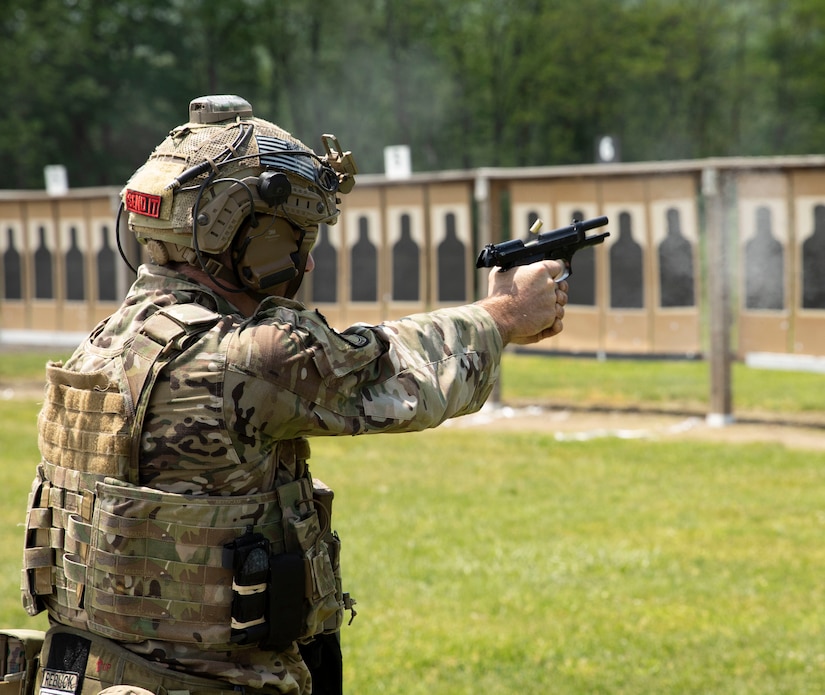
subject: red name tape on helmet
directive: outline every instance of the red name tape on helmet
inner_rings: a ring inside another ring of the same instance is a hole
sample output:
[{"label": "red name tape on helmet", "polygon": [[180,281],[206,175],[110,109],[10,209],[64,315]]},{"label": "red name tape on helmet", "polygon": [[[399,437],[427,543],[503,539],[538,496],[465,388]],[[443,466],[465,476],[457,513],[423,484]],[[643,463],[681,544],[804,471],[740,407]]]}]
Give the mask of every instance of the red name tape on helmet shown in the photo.
[{"label": "red name tape on helmet", "polygon": [[157,218],[160,216],[161,201],[161,196],[132,190],[127,190],[125,194],[125,207],[127,211],[150,217]]}]

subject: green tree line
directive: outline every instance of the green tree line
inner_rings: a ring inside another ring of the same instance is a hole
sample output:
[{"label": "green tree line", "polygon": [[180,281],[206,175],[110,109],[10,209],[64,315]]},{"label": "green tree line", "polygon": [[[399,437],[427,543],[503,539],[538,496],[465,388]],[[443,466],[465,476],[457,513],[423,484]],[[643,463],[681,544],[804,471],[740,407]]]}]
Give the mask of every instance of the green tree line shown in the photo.
[{"label": "green tree line", "polygon": [[277,122],[317,150],[321,132],[334,132],[366,172],[382,172],[384,146],[408,144],[416,171],[479,167],[554,165],[593,162],[597,135],[617,135],[624,161],[825,152],[825,95],[820,78],[825,60],[825,0],[355,0],[345,3],[311,0],[0,0],[0,81],[3,103],[0,113],[0,189],[43,188],[43,166],[64,163],[72,186],[121,185],[172,127],[186,120],[189,100],[205,94],[233,93],[250,100],[257,115]]}]

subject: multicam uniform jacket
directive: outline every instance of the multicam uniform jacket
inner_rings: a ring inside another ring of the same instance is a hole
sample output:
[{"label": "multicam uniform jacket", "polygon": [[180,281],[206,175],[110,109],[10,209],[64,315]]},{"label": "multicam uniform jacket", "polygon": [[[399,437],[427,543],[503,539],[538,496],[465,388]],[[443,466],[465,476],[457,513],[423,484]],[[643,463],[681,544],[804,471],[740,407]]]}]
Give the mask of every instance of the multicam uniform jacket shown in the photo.
[{"label": "multicam uniform jacket", "polygon": [[[328,326],[322,316],[293,301],[277,298],[265,299],[252,317],[245,317],[213,292],[168,268],[146,264],[120,309],[97,329],[64,365],[55,367],[40,420],[41,467],[30,500],[29,536],[34,538],[40,518],[49,518],[44,538],[63,538],[50,578],[34,578],[38,548],[30,548],[24,578],[24,599],[31,614],[47,607],[53,620],[111,637],[134,652],[177,669],[275,693],[308,693],[308,672],[295,644],[273,652],[250,645],[235,647],[228,642],[228,593],[225,578],[212,583],[194,575],[216,572],[214,558],[203,556],[203,547],[221,545],[227,538],[212,537],[225,523],[224,501],[263,528],[271,515],[278,526],[289,513],[273,496],[295,481],[308,478],[306,437],[423,430],[482,407],[496,378],[502,343],[491,316],[477,305],[446,309],[373,326],[356,325],[339,334]],[[159,372],[146,376],[136,339],[154,314],[193,307],[210,319],[178,340]],[[210,522],[198,530],[179,526],[174,505],[189,508],[208,496]],[[139,571],[121,565],[139,540],[142,548],[169,548],[168,533],[176,534],[173,554],[158,553]],[[83,400],[71,400],[76,388],[67,386],[77,374],[96,375]],[[136,417],[142,418],[138,438],[114,434]],[[46,513],[60,487],[63,510]],[[271,542],[289,548],[290,540],[274,535]],[[200,604],[217,604],[221,610],[211,613]],[[142,401],[134,391],[150,389]],[[82,432],[103,432],[83,440]]]}]

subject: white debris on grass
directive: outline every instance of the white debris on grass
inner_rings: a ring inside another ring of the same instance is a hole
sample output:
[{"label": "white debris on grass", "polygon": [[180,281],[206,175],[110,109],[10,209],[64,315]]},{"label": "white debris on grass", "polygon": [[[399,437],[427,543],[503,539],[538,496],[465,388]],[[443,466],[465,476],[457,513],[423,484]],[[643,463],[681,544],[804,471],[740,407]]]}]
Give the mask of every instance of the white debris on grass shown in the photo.
[{"label": "white debris on grass", "polygon": [[[641,428],[605,427],[578,429],[570,429],[570,425],[576,425],[576,414],[569,410],[549,410],[536,405],[519,408],[508,406],[493,405],[488,403],[477,413],[446,421],[442,426],[449,427],[481,427],[520,419],[538,421],[550,428],[563,424],[566,428],[555,431],[554,438],[558,441],[586,441],[603,438],[632,439],[647,439],[683,433],[702,425],[704,421],[698,417],[689,417],[667,424],[663,424]],[[609,420],[611,413],[603,413],[603,420]]]},{"label": "white debris on grass", "polygon": [[639,429],[626,429],[622,428],[612,429],[597,429],[573,432],[556,432],[554,438],[558,441],[588,441],[603,438],[634,439],[649,439],[664,435],[671,435],[686,432],[701,424],[702,419],[694,417],[690,417],[677,423],[663,427]]}]

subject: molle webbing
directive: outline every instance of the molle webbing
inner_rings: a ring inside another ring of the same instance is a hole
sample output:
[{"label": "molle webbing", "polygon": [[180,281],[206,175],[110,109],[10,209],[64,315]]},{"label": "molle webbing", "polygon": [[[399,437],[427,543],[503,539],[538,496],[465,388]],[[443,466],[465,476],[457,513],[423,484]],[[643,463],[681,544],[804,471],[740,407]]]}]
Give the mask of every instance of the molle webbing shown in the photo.
[{"label": "molle webbing", "polygon": [[89,538],[87,527],[92,517],[95,483],[107,477],[123,478],[129,475],[133,433],[130,403],[107,373],[99,372],[85,374],[68,371],[55,362],[47,366],[48,380],[44,404],[38,418],[39,443],[42,459],[29,498],[26,526],[27,533],[22,582],[25,609],[32,615],[43,609],[36,597],[50,596],[70,622],[82,624],[84,618],[81,609],[83,580],[77,577],[83,573]]},{"label": "molle webbing", "polygon": [[140,687],[162,695],[238,695],[238,689],[228,683],[178,672],[146,660],[109,640],[86,632],[59,626],[50,629],[45,635],[36,682],[36,688],[46,687],[55,680],[65,681],[78,688],[77,695],[95,695],[105,688],[117,685]]},{"label": "molle webbing", "polygon": [[63,468],[106,476],[123,477],[128,471],[132,440],[130,407],[108,375],[101,372],[84,374],[67,371],[58,364],[50,363],[47,367],[48,380],[44,404],[38,419],[39,445],[43,459]]},{"label": "molle webbing", "polygon": [[[81,608],[88,547],[90,537],[87,519],[91,519],[94,505],[94,498],[91,488],[84,489],[80,481],[94,476],[51,466],[40,464],[29,498],[29,506],[26,523],[26,543],[22,576],[24,606],[29,614],[34,615],[43,609],[43,601],[47,599],[51,609],[56,610],[70,623],[80,625],[84,624],[85,616]],[[56,482],[49,481],[46,471],[50,469],[67,475],[55,475]]]},{"label": "molle webbing", "polygon": [[[302,439],[279,442],[272,458],[297,477],[265,493],[225,496],[177,494],[141,486],[138,471],[141,434],[154,383],[164,366],[219,320],[220,316],[198,305],[172,305],[150,316],[119,358],[111,359],[105,372],[79,375],[52,364],[49,369],[48,403],[41,416],[43,457],[29,497],[23,576],[24,606],[33,616],[45,608],[61,624],[128,643],[153,639],[197,645],[204,649],[233,650],[258,640],[237,641],[247,625],[265,625],[264,645],[279,619],[272,597],[280,597],[304,608],[292,640],[339,629],[344,608],[353,602],[340,591],[339,540],[330,527],[331,491],[322,486],[316,493],[306,465],[309,445]],[[232,543],[254,532],[268,547],[272,580],[266,584],[269,609],[262,615],[233,626],[233,600],[246,589],[235,582]],[[276,565],[284,555],[298,560],[306,578],[293,596],[278,592]]]},{"label": "molle webbing", "polygon": [[40,660],[40,654],[45,635],[42,631],[25,629],[13,630],[3,629],[0,633],[0,695],[30,695],[34,692],[36,677]]},{"label": "molle webbing", "polygon": [[[113,360],[106,371],[83,373],[64,369],[60,363],[48,363],[45,402],[38,419],[39,443],[42,458],[29,498],[22,584],[24,608],[34,616],[44,608],[43,601],[47,596],[50,612],[59,614],[62,621],[83,628],[87,618],[82,606],[96,484],[108,478],[138,483],[139,443],[152,386],[161,369],[176,352],[185,348],[190,337],[199,335],[216,323],[221,316],[198,304],[168,306],[149,317],[141,330],[126,348],[123,358]],[[106,325],[101,324],[90,340]]]},{"label": "molle webbing", "polygon": [[[34,615],[44,601],[51,614],[65,624],[128,643],[152,638],[216,649],[233,649],[231,622],[233,568],[226,547],[252,527],[266,538],[273,554],[312,551],[319,542],[320,525],[315,510],[312,480],[303,478],[256,495],[224,497],[182,495],[136,486],[111,478],[96,482],[94,498],[88,491],[62,489],[46,479],[45,473],[76,489],[91,481],[91,476],[42,464],[33,490],[28,533],[41,539],[38,546],[27,548],[23,582]],[[318,571],[318,578],[308,589],[310,597],[327,605],[308,628],[308,636],[322,630],[330,615],[338,614],[339,600],[325,573]],[[26,585],[33,575],[43,583],[33,587]],[[91,522],[84,521],[92,507]]]},{"label": "molle webbing", "polygon": [[233,570],[224,546],[242,535],[250,524],[267,538],[277,553],[285,549],[279,494],[298,487],[292,495],[312,496],[311,483],[306,480],[296,481],[275,491],[242,497],[195,496],[161,492],[112,480],[97,485],[97,503],[92,526],[85,603],[90,629],[96,633],[127,642],[153,638],[214,648],[229,648]]}]

